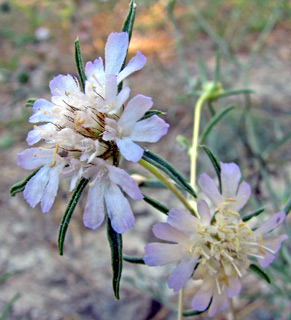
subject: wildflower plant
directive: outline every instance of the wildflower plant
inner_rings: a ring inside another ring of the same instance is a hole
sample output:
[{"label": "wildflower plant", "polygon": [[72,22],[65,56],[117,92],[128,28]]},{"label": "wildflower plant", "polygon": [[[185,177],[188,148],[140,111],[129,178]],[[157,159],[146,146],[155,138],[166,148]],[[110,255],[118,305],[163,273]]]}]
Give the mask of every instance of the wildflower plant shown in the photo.
[{"label": "wildflower plant", "polygon": [[[220,163],[211,151],[203,142],[212,129],[234,106],[228,107],[217,113],[213,110],[212,117],[199,138],[201,110],[203,105],[228,95],[253,92],[248,89],[224,91],[219,81],[219,55],[213,82],[202,76],[202,88],[195,107],[192,143],[182,139],[187,146],[190,159],[190,182],[165,159],[139,144],[143,142],[157,143],[167,133],[169,126],[161,117],[164,113],[151,109],[153,102],[151,98],[140,94],[130,98],[130,87],[123,87],[123,80],[144,67],[147,58],[139,51],[126,65],[126,56],[133,28],[136,6],[132,1],[121,32],[110,33],[105,46],[105,61],[101,58],[83,64],[78,39],[75,43],[75,58],[79,78],[69,75],[58,75],[50,81],[51,100],[40,99],[33,101],[32,114],[28,121],[35,124],[33,129],[28,133],[27,142],[31,147],[18,154],[16,163],[22,168],[34,171],[25,179],[11,188],[11,196],[22,191],[25,200],[32,207],[40,204],[42,212],[49,212],[57,194],[60,179],[70,179],[69,191],[73,193],[60,225],[58,241],[59,252],[62,256],[66,232],[72,215],[80,197],[87,186],[88,192],[83,217],[84,226],[96,230],[106,219],[108,239],[111,250],[113,286],[115,297],[119,300],[119,288],[123,261],[144,264],[151,267],[177,263],[168,279],[168,287],[179,293],[178,319],[207,311],[210,317],[227,308],[230,299],[240,293],[242,279],[250,268],[269,282],[269,278],[263,270],[271,264],[287,235],[275,235],[269,234],[283,222],[290,208],[289,203],[284,210],[272,215],[260,226],[256,218],[264,210],[258,210],[246,216],[241,216],[241,211],[251,196],[251,187],[246,181],[241,182],[241,171],[235,163]],[[148,243],[145,247],[145,254],[143,258],[125,256],[122,252],[122,234],[134,226],[135,218],[126,195],[136,201],[143,200],[167,216],[166,221],[155,224],[153,228],[154,235],[165,242]],[[184,210],[173,208],[169,209],[160,202],[142,194],[136,181],[120,165],[121,156],[128,161],[137,163],[150,172],[183,203]],[[204,149],[217,174],[218,184],[206,173],[200,175],[197,186],[196,176],[198,151]],[[183,312],[183,295],[185,284],[199,283],[199,287],[193,294],[191,312]]]}]

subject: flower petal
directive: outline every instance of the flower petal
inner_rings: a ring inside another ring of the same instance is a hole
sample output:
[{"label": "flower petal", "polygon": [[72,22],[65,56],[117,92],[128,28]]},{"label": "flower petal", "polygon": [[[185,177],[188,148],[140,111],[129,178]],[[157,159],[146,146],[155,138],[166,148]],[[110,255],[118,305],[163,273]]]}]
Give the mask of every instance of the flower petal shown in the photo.
[{"label": "flower petal", "polygon": [[54,151],[53,149],[33,148],[29,148],[31,149],[26,149],[22,152],[17,155],[17,164],[21,167],[28,170],[35,169],[46,164],[49,164],[53,162],[53,157]]},{"label": "flower petal", "polygon": [[137,162],[141,159],[142,156],[144,151],[141,147],[136,144],[129,138],[126,137],[122,139],[116,139],[116,143],[121,153],[128,161]]},{"label": "flower petal", "polygon": [[105,192],[105,201],[106,205],[107,213],[111,221],[112,228],[118,233],[122,233],[133,226],[135,222],[133,214],[129,204],[127,200],[124,196],[120,190],[116,185],[112,183],[109,188]]},{"label": "flower petal", "polygon": [[286,213],[282,211],[277,213],[276,214],[263,223],[263,225],[254,231],[254,234],[259,234],[263,235],[273,230],[274,229],[283,222],[286,216]]},{"label": "flower petal", "polygon": [[48,212],[50,209],[53,203],[56,196],[59,184],[59,175],[61,170],[63,169],[64,165],[63,163],[58,163],[60,164],[57,164],[49,170],[48,175],[49,175],[48,182],[43,192],[43,195],[41,201],[41,208],[43,213]]},{"label": "flower petal", "polygon": [[186,241],[186,240],[190,238],[183,232],[171,226],[170,224],[161,222],[156,224],[153,227],[153,232],[156,237],[162,240],[179,243]]},{"label": "flower petal", "polygon": [[208,278],[204,280],[201,287],[196,293],[192,301],[191,306],[194,309],[200,311],[204,311],[208,306],[210,302],[210,300],[213,294],[213,281],[209,278]]},{"label": "flower petal", "polygon": [[239,294],[241,290],[241,283],[238,277],[239,276],[234,276],[229,278],[229,286],[227,288],[227,292],[228,298],[231,298]]},{"label": "flower petal", "polygon": [[104,198],[104,185],[101,181],[100,183],[96,182],[94,185],[89,188],[87,200],[84,213],[83,216],[83,223],[86,227],[94,230],[100,226],[104,220],[105,215]]},{"label": "flower petal", "polygon": [[133,200],[142,200],[143,196],[140,191],[137,184],[134,179],[129,176],[127,172],[119,168],[111,166],[107,166],[108,170],[109,170],[109,174],[108,174],[111,181],[120,186],[124,192],[128,194]]},{"label": "flower petal", "polygon": [[239,167],[234,163],[221,163],[221,176],[222,190],[222,194],[224,198],[235,198],[237,191],[239,182],[241,178],[241,175]]},{"label": "flower petal", "polygon": [[141,141],[150,142],[157,142],[161,137],[167,133],[169,125],[165,121],[158,117],[158,116],[155,115],[151,117],[144,120],[138,121],[134,126],[130,135],[130,138],[134,141],[138,141],[143,142]]},{"label": "flower petal", "polygon": [[106,75],[105,94],[105,96],[106,102],[110,104],[110,103],[114,105],[117,99],[117,80],[116,75],[112,74],[108,74],[110,75]]},{"label": "flower petal", "polygon": [[191,276],[193,272],[199,256],[195,259],[191,256],[187,259],[184,259],[174,270],[171,274],[168,280],[168,284],[169,288],[171,288],[176,292],[183,288]]},{"label": "flower petal", "polygon": [[153,105],[152,98],[139,94],[138,94],[129,101],[125,109],[118,122],[118,125],[127,130],[131,132],[136,122],[142,118],[146,111],[148,111],[152,106]]},{"label": "flower petal", "polygon": [[213,203],[216,207],[217,206],[222,202],[223,202],[223,198],[219,192],[219,191],[213,179],[209,177],[206,173],[202,173],[199,178],[198,182],[202,190]]},{"label": "flower petal", "polygon": [[129,75],[136,71],[142,69],[146,62],[146,57],[139,51],[137,51],[135,56],[131,59],[125,68],[119,73],[117,79],[119,84],[122,81]]},{"label": "flower petal", "polygon": [[184,248],[181,245],[177,244],[152,243],[151,243],[147,245],[146,244],[145,250],[146,254],[144,258],[144,262],[149,266],[160,266],[168,264],[173,262],[178,261],[183,257],[186,252]]},{"label": "flower petal", "polygon": [[251,188],[249,184],[244,181],[240,184],[236,197],[237,202],[232,203],[232,205],[233,209],[239,211],[247,202],[248,201],[251,194]]},{"label": "flower petal", "polygon": [[70,75],[69,74],[67,75],[59,75],[55,77],[51,80],[49,84],[50,90],[53,96],[60,96],[67,95],[73,92],[79,92],[80,90],[79,86],[75,79]]},{"label": "flower petal", "polygon": [[114,74],[117,75],[120,71],[123,63],[126,56],[128,45],[128,36],[127,32],[122,32],[120,33],[111,33],[108,38],[105,47],[105,71],[106,75],[110,74]]},{"label": "flower petal", "polygon": [[226,309],[228,306],[228,301],[227,294],[226,290],[223,290],[220,295],[216,290],[214,290],[213,299],[208,312],[209,316],[211,317],[215,314]]},{"label": "flower petal", "polygon": [[128,98],[130,93],[130,88],[128,87],[124,87],[119,93],[117,99],[118,97],[118,106],[117,110],[121,109],[120,108],[125,102]]},{"label": "flower petal", "polygon": [[85,66],[85,73],[87,77],[90,81],[94,83],[96,81],[96,77],[102,84],[105,80],[105,75],[103,63],[101,56],[100,58],[94,60],[94,62],[88,61]]},{"label": "flower petal", "polygon": [[[263,242],[264,246],[271,250],[275,253],[280,249],[281,245],[281,244],[284,240],[288,239],[288,236],[286,235],[280,235],[276,236],[272,236],[266,239],[265,237],[263,240]],[[266,252],[265,256],[264,254],[264,259],[257,259],[258,262],[261,267],[265,268],[269,266],[273,261],[275,259],[275,255],[270,252]]]},{"label": "flower petal", "polygon": [[196,230],[197,218],[196,218],[189,213],[181,210],[175,209],[171,209],[168,214],[167,221],[170,225],[179,230],[186,232],[192,232],[190,231]]},{"label": "flower petal", "polygon": [[206,201],[202,200],[200,200],[197,205],[197,210],[201,218],[201,223],[209,225],[210,223],[211,218],[210,211],[209,207]]},{"label": "flower petal", "polygon": [[55,120],[55,119],[51,114],[50,116],[52,107],[54,107],[54,104],[44,99],[39,99],[35,101],[33,105],[33,114],[30,116],[29,121],[29,122],[34,123],[43,122],[47,122]]},{"label": "flower petal", "polygon": [[43,196],[43,193],[47,184],[49,180],[49,170],[50,170],[49,166],[45,166],[39,170],[27,183],[23,192],[23,196],[29,205],[33,208],[40,202]]}]

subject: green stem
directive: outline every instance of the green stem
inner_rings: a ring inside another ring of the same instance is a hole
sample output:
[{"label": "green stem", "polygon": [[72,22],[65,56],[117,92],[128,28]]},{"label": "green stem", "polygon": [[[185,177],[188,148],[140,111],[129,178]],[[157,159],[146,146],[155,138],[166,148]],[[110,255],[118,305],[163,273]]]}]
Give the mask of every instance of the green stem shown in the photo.
[{"label": "green stem", "polygon": [[196,104],[194,114],[193,135],[192,146],[190,152],[190,159],[191,163],[190,172],[190,184],[195,190],[196,186],[196,174],[197,158],[199,131],[201,112],[202,107],[203,103],[207,100],[209,96],[209,91],[205,91],[199,98]]},{"label": "green stem", "polygon": [[184,299],[184,287],[180,289],[179,294],[178,311],[178,316],[177,320],[183,320],[183,315]]},{"label": "green stem", "polygon": [[165,177],[161,174],[159,170],[149,163],[142,159],[140,159],[138,163],[154,175],[156,178],[160,180],[162,184],[164,184],[166,188],[168,188],[171,192],[175,194],[175,195],[183,204],[186,208],[186,209],[190,211],[191,214],[197,216],[196,212],[195,211],[190,205],[189,203],[178,189]]}]

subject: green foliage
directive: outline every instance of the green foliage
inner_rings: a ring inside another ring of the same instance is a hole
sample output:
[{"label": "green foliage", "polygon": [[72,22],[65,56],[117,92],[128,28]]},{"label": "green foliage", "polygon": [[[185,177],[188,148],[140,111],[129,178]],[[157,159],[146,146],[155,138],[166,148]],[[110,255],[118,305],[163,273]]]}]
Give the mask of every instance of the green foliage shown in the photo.
[{"label": "green foliage", "polygon": [[162,115],[166,114],[158,110],[150,110],[145,113],[145,114],[139,121],[149,118],[154,115]]},{"label": "green foliage", "polygon": [[169,209],[162,204],[148,196],[147,196],[144,194],[143,193],[144,198],[142,199],[156,209],[163,213],[167,215],[169,211]]},{"label": "green foliage", "polygon": [[23,180],[13,185],[10,190],[10,194],[11,196],[15,196],[18,193],[23,191],[27,183],[41,168],[38,168],[29,175]]},{"label": "green foliage", "polygon": [[122,253],[122,235],[114,231],[111,225],[110,219],[108,217],[107,220],[107,235],[111,251],[111,255],[112,277],[112,285],[114,294],[116,299],[119,300],[119,291],[122,269],[122,262],[123,258]]},{"label": "green foliage", "polygon": [[141,257],[132,257],[127,255],[123,255],[123,260],[129,263],[136,264],[145,264],[143,258]]},{"label": "green foliage", "polygon": [[264,208],[260,208],[258,209],[246,216],[241,219],[245,222],[256,216],[260,215],[263,211],[264,213]]},{"label": "green foliage", "polygon": [[271,284],[271,280],[267,273],[261,268],[255,264],[251,264],[249,268],[253,271],[268,283]]},{"label": "green foliage", "polygon": [[12,308],[12,307],[17,300],[21,297],[20,293],[18,293],[14,295],[11,299],[6,305],[3,310],[1,314],[0,320],[6,320],[9,312]]},{"label": "green foliage", "polygon": [[77,38],[75,41],[75,61],[78,74],[83,91],[85,90],[85,84],[86,78],[83,61],[82,60],[81,52],[80,48],[79,41]]},{"label": "green foliage", "polygon": [[68,204],[60,225],[58,237],[58,246],[59,254],[63,256],[63,247],[67,230],[70,221],[75,208],[79,200],[81,195],[85,188],[89,180],[85,179],[86,178],[81,178],[75,189],[71,198]]},{"label": "green foliage", "polygon": [[144,148],[144,153],[142,159],[143,159],[157,168],[163,171],[164,172],[171,178],[183,189],[191,195],[196,198],[196,194],[192,187],[190,185],[180,172],[179,172],[168,162],[160,156],[151,151],[148,150]]}]

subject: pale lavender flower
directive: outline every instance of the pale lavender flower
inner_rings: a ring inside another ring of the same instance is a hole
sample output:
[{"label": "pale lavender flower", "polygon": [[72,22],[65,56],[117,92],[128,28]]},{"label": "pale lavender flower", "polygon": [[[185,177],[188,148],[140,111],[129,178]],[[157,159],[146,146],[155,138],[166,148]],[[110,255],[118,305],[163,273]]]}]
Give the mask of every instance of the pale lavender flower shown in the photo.
[{"label": "pale lavender flower", "polygon": [[239,217],[238,211],[245,205],[249,198],[251,193],[251,189],[249,185],[244,181],[240,183],[241,177],[241,173],[239,167],[234,163],[221,163],[221,180],[222,192],[221,195],[213,179],[209,177],[206,173],[201,174],[198,182],[202,190],[217,208],[224,211],[226,215],[231,215]]},{"label": "pale lavender flower", "polygon": [[[197,209],[201,218],[197,219],[189,213],[174,209],[170,210],[166,223],[158,223],[152,228],[156,237],[172,243],[150,243],[145,248],[146,254],[144,258],[145,263],[150,266],[157,266],[175,262],[179,264],[168,279],[168,286],[176,291],[180,290],[187,282],[191,278],[202,281],[200,288],[195,295],[192,302],[192,307],[199,311],[204,311],[212,300],[208,315],[212,316],[216,313],[225,309],[228,305],[228,299],[238,294],[241,289],[240,279],[246,275],[248,268],[255,258],[264,269],[274,260],[276,252],[280,249],[282,241],[289,238],[285,235],[269,235],[267,234],[281,224],[287,215],[282,211],[268,219],[262,226],[253,231],[250,226],[253,225],[252,219],[245,223],[236,214],[230,213],[231,219],[224,216],[230,211],[237,210],[242,207],[249,196],[249,189],[244,182],[239,189],[245,192],[237,192],[240,176],[237,171],[238,167],[233,164],[222,164],[224,193],[220,195],[212,179],[202,175],[202,185],[208,196],[218,206],[212,216],[209,207],[203,199],[198,202]],[[210,180],[210,188],[205,184]],[[232,184],[231,177],[235,178]]]},{"label": "pale lavender flower", "polygon": [[[29,180],[24,191],[24,197],[32,207],[41,202],[43,213],[49,210],[56,195],[59,178],[70,178],[70,192],[74,189],[79,179],[84,177],[90,180],[89,194],[84,216],[84,222],[86,226],[94,229],[102,223],[106,211],[112,222],[113,229],[121,234],[133,225],[134,219],[128,202],[118,187],[121,187],[132,199],[141,200],[142,196],[135,182],[130,178],[126,172],[110,165],[119,157],[119,153],[134,154],[142,149],[131,141],[157,141],[167,130],[168,125],[162,120],[156,116],[137,122],[152,105],[151,99],[140,95],[132,99],[124,111],[124,105],[129,95],[129,88],[125,88],[118,92],[118,84],[132,73],[142,68],[146,61],[145,57],[139,52],[132,58],[124,69],[120,71],[128,49],[128,33],[112,33],[108,38],[105,49],[105,69],[101,58],[93,62],[87,62],[85,70],[87,78],[84,93],[78,80],[70,75],[59,75],[52,79],[49,85],[52,96],[50,101],[43,99],[36,100],[33,106],[33,113],[29,121],[36,124],[42,122],[27,134],[27,144],[32,145],[41,141],[46,143],[46,156],[36,148],[26,150],[18,155],[18,164],[25,169],[42,167],[36,175]],[[107,128],[109,123],[114,123],[125,132],[124,140],[120,135],[106,139]],[[41,159],[33,166],[28,164],[31,160],[33,152]],[[125,145],[125,139],[130,139],[131,144]]]},{"label": "pale lavender flower", "polygon": [[126,230],[134,225],[134,219],[133,214],[127,199],[123,195],[119,187],[134,200],[142,200],[143,197],[136,183],[124,170],[110,165],[106,162],[100,159],[94,159],[94,166],[91,166],[86,169],[82,175],[86,178],[90,178],[88,197],[83,218],[84,225],[89,228],[95,229],[101,225],[107,212],[109,218],[110,218],[113,229],[118,233],[122,233]]},{"label": "pale lavender flower", "polygon": [[120,118],[116,120],[108,118],[105,119],[105,130],[103,134],[103,139],[107,141],[114,141],[117,145],[121,153],[127,160],[135,162],[139,161],[143,154],[144,150],[132,141],[145,142],[157,142],[162,136],[166,134],[169,126],[165,121],[155,115],[143,120],[140,120],[148,110],[152,107],[153,103],[151,98],[139,94],[130,100],[124,110]]},{"label": "pale lavender flower", "polygon": [[40,201],[42,210],[44,213],[50,210],[55,198],[58,189],[60,173],[66,164],[66,161],[57,155],[53,149],[35,148],[27,149],[17,155],[17,164],[23,168],[28,170],[41,168],[27,183],[23,192],[24,198],[31,207],[35,207]]}]

